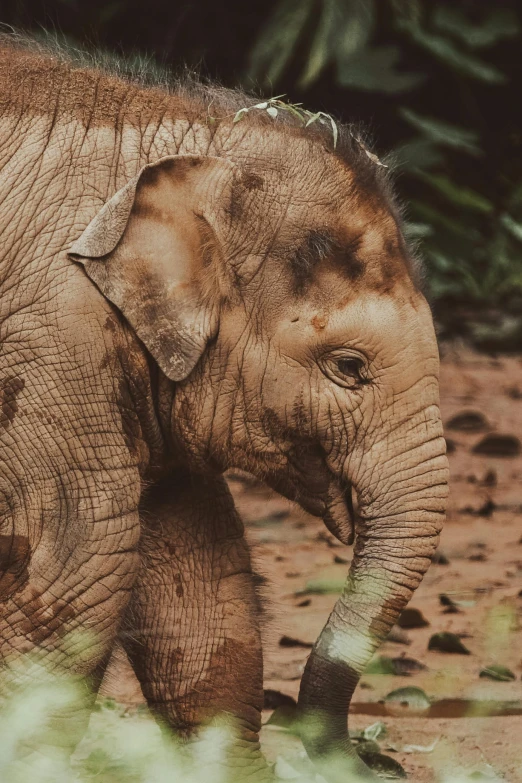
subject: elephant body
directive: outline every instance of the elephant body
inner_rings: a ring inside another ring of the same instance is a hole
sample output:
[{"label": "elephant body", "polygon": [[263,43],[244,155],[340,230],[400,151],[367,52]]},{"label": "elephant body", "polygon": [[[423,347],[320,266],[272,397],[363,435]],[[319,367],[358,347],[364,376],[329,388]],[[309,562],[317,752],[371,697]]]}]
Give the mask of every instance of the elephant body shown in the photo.
[{"label": "elephant body", "polygon": [[[242,526],[222,475],[231,466],[249,470],[317,515],[344,541],[357,537],[354,562],[345,591],[311,655],[303,680],[301,709],[325,719],[307,748],[319,760],[332,751],[348,755],[345,713],[359,674],[427,569],[442,523],[447,479],[437,393],[438,358],[429,311],[421,295],[384,172],[360,140],[347,133],[340,149],[333,149],[330,126],[306,128],[290,116],[275,120],[259,111],[232,122],[246,97],[209,88],[178,86],[170,92],[72,63],[23,43],[4,40],[0,54],[0,330],[0,598],[0,653],[6,666],[0,686],[6,694],[21,676],[13,662],[36,649],[49,667],[89,678],[95,692],[117,638],[124,644],[150,706],[173,728],[188,735],[218,713],[233,716],[234,737],[225,763],[240,780],[247,763],[252,781],[269,779],[258,744],[262,699],[262,659],[254,581]],[[70,743],[82,735],[89,705],[85,713],[67,721]],[[75,631],[89,633],[88,654],[74,656]],[[324,695],[331,694],[334,710],[327,711]],[[347,496],[357,494],[356,514]]]}]

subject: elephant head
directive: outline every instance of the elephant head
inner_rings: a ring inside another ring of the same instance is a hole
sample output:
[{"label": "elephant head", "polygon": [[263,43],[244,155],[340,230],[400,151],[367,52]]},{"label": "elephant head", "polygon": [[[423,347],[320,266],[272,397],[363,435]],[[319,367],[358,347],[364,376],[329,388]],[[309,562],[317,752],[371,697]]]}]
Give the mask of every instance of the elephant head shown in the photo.
[{"label": "elephant head", "polygon": [[241,135],[226,156],[181,156],[164,158],[146,167],[108,202],[69,251],[110,301],[120,310],[173,385],[171,416],[171,443],[201,471],[237,467],[250,471],[313,514],[323,517],[329,529],[343,542],[356,544],[345,588],[312,651],[301,683],[300,706],[304,714],[321,718],[304,739],[310,754],[318,762],[333,753],[351,760],[362,775],[368,771],[353,755],[347,732],[347,713],[353,691],[364,668],[418,585],[435,550],[443,520],[447,490],[447,467],[438,402],[438,353],[430,310],[419,288],[415,267],[403,238],[386,177],[371,155],[353,142],[344,156],[305,132],[269,133],[262,127]]}]

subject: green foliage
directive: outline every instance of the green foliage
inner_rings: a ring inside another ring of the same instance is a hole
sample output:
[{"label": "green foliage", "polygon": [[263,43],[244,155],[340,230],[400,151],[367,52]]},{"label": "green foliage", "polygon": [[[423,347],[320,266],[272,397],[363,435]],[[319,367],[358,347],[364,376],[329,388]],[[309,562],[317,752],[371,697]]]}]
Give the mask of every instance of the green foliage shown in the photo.
[{"label": "green foliage", "polygon": [[[519,102],[516,59],[522,43],[521,24],[517,3],[485,4],[461,0],[432,3],[426,0],[320,0],[315,4],[281,0],[251,54],[250,75],[259,81],[272,84],[294,78],[296,90],[318,96],[333,82],[346,91],[346,105],[357,106],[363,93],[374,93],[375,114],[382,119],[375,132],[386,137],[389,127],[393,128],[392,151],[385,160],[400,173],[399,186],[409,208],[405,230],[410,240],[419,244],[426,262],[428,288],[440,316],[446,317],[449,302],[476,309],[495,308],[516,315],[522,295],[522,168],[512,154],[522,141],[516,122],[495,128],[494,106],[504,106],[509,116],[509,102]],[[505,56],[505,46],[513,46],[513,57]]]}]

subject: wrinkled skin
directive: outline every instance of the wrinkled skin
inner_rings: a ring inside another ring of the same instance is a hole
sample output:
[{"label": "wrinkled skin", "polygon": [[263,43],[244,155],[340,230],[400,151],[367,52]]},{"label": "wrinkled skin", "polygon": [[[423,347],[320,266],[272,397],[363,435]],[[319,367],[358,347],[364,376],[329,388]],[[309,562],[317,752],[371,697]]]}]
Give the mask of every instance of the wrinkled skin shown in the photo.
[{"label": "wrinkled skin", "polygon": [[[50,65],[33,64],[33,78],[49,86],[49,95],[13,98],[6,86],[22,79],[4,53],[0,147],[3,251],[1,261],[1,535],[0,540],[1,654],[8,663],[37,648],[47,664],[90,677],[95,690],[119,634],[151,706],[170,725],[185,734],[223,711],[233,718],[235,736],[225,762],[237,779],[269,780],[257,743],[262,705],[262,662],[254,582],[242,526],[221,474],[230,466],[248,470],[319,517],[342,541],[351,542],[355,527],[355,554],[345,588],[311,654],[301,684],[300,705],[305,719],[320,718],[320,726],[303,741],[319,767],[330,752],[352,762],[363,777],[371,774],[353,758],[346,727],[348,704],[361,672],[421,580],[436,547],[445,509],[447,470],[438,403],[438,354],[429,308],[418,289],[396,217],[381,186],[361,177],[317,135],[261,123],[224,121],[211,133],[204,121],[187,121],[178,101],[155,91],[142,93],[112,79],[101,111],[99,74],[63,72],[67,90],[58,90]],[[90,629],[89,652],[76,661],[68,645],[73,629]],[[69,743],[81,736],[87,714],[79,715]],[[20,676],[4,673],[4,692]],[[359,167],[373,165],[359,149]]]}]

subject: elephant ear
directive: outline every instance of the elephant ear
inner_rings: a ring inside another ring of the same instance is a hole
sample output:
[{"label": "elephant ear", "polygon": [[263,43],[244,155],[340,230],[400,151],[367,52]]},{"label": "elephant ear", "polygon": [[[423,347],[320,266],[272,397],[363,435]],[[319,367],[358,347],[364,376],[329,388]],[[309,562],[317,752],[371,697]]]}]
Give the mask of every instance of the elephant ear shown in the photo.
[{"label": "elephant ear", "polygon": [[144,168],[106,203],[69,250],[68,256],[83,264],[87,274],[100,290],[121,312],[169,378],[177,382],[186,378],[195,366],[210,339],[217,333],[219,313],[220,268],[222,235],[230,205],[235,166],[224,159],[186,155],[166,157]]}]

